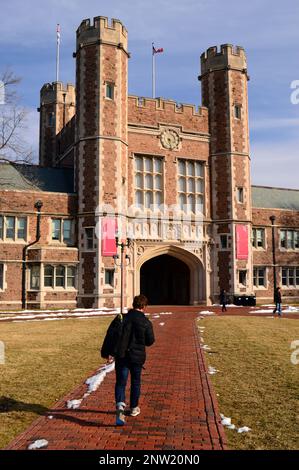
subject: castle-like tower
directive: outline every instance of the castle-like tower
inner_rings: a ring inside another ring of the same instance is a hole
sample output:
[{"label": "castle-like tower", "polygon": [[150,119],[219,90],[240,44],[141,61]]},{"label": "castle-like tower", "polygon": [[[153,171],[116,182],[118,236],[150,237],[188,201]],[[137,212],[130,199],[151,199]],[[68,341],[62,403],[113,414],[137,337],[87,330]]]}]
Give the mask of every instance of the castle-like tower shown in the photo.
[{"label": "castle-like tower", "polygon": [[46,83],[41,89],[40,94],[40,106],[38,110],[40,113],[40,128],[39,151],[39,165],[47,167],[63,166],[64,163],[62,163],[64,150],[59,137],[60,133],[65,130],[67,126],[74,117],[76,112],[75,97],[75,86],[67,83],[66,87],[60,82]]},{"label": "castle-like tower", "polygon": [[[99,305],[100,301],[106,305],[110,303],[104,296],[114,297],[119,295],[119,283],[116,283],[116,290],[112,296],[105,289],[105,281],[104,276],[105,268],[114,267],[113,257],[103,257],[100,237],[95,237],[94,229],[101,231],[106,204],[116,210],[117,206],[116,201],[118,196],[127,201],[127,128],[128,86],[127,82],[128,70],[127,32],[121,22],[113,19],[110,26],[106,17],[95,17],[92,25],[89,20],[83,20],[77,31],[76,64],[76,101],[77,105],[75,141],[76,145],[76,163],[78,182],[79,213],[78,218],[79,244],[79,285],[78,302],[85,307],[94,307]],[[94,241],[86,243],[86,239],[92,237]]]},{"label": "castle-like tower", "polygon": [[[246,57],[243,48],[223,44],[219,52],[214,46],[201,55],[202,106],[198,109],[191,105],[178,105],[175,101],[128,96],[128,33],[121,21],[100,16],[92,20],[84,19],[77,30],[76,49],[76,87],[59,83],[47,84],[41,89],[40,162],[43,166],[73,166],[75,171],[75,186],[78,197],[77,229],[78,237],[78,304],[85,307],[116,306],[120,303],[120,273],[114,262],[111,250],[104,250],[103,232],[111,227],[110,239],[114,239],[113,223],[117,218],[119,227],[133,221],[127,209],[135,204],[164,204],[167,208],[176,206],[180,209],[166,224],[158,218],[144,221],[134,215],[137,236],[129,251],[131,262],[125,273],[125,291],[128,301],[142,290],[148,292],[158,289],[170,275],[171,257],[176,259],[177,271],[169,292],[163,297],[173,301],[197,304],[217,301],[221,288],[233,294],[252,294],[252,254],[250,239],[252,219],[248,123],[247,70]],[[197,228],[193,218],[202,213],[202,236],[196,239]],[[160,258],[164,279],[154,276],[155,258]],[[190,222],[179,220],[184,212],[190,217]]]},{"label": "castle-like tower", "polygon": [[244,49],[227,44],[222,46],[219,52],[216,47],[212,47],[201,55],[201,69],[202,95],[203,105],[209,108],[210,147],[211,215],[213,227],[214,249],[214,298],[221,288],[225,288],[227,292],[242,293],[252,293],[252,258],[250,237],[252,221],[250,169],[248,119],[247,64]]}]

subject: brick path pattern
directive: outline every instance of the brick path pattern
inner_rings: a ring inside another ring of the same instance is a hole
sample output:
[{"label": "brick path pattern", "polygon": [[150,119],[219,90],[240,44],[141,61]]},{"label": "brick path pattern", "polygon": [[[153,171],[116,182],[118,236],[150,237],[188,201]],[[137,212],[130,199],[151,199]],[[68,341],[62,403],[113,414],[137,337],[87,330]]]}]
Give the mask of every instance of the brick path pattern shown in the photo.
[{"label": "brick path pattern", "polygon": [[[226,448],[226,440],[219,413],[217,400],[209,379],[196,325],[199,309],[192,308],[184,312],[169,308],[163,311],[173,311],[173,315],[162,315],[158,318],[150,317],[153,322],[156,338],[156,344],[147,350],[147,360],[142,378],[142,388],[140,404],[141,414],[136,417],[127,417],[125,427],[115,427],[114,394],[115,372],[109,373],[99,388],[85,399],[78,410],[67,409],[65,401],[82,398],[88,387],[83,384],[56,403],[48,413],[37,420],[24,432],[18,436],[7,448],[11,450],[27,449],[28,445],[39,439],[46,439],[49,443],[47,449],[68,450],[92,449],[127,450],[222,450]],[[129,386],[127,392],[127,402],[129,397]],[[54,419],[49,419],[50,414]]]}]

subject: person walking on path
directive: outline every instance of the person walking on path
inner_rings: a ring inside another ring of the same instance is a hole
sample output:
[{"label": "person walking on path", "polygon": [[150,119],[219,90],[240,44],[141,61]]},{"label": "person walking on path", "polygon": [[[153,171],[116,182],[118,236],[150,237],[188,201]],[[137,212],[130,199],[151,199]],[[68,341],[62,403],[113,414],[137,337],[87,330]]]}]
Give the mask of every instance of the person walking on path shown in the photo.
[{"label": "person walking on path", "polygon": [[222,306],[222,312],[226,312],[227,310],[226,306],[227,302],[227,297],[226,290],[224,289],[222,289],[220,295],[220,303]]},{"label": "person walking on path", "polygon": [[274,296],[275,307],[273,311],[274,315],[277,311],[279,317],[281,317],[282,313],[282,300],[281,291],[280,287],[277,287],[275,291]]},{"label": "person walking on path", "polygon": [[113,325],[120,321],[117,317],[113,321],[108,330],[102,349],[102,357],[108,357],[108,362],[115,360],[116,383],[115,388],[116,416],[116,425],[120,426],[125,424],[126,405],[125,398],[126,387],[129,373],[131,377],[130,404],[130,408],[128,412],[129,416],[136,416],[140,414],[139,401],[141,389],[141,375],[143,366],[146,360],[146,347],[151,346],[155,340],[152,322],[143,314],[148,302],[147,298],[143,295],[139,295],[134,298],[133,304],[133,308],[121,318],[122,328],[120,337],[118,340],[115,334],[109,337],[109,330],[113,331]]}]

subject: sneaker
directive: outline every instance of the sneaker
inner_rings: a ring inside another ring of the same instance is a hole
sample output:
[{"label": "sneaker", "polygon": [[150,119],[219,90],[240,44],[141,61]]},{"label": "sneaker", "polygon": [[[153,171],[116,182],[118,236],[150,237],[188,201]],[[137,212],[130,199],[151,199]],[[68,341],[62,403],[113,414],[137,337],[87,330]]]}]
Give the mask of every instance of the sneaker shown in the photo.
[{"label": "sneaker", "polygon": [[116,404],[116,425],[119,426],[123,426],[125,423],[125,410],[126,404],[122,402]]},{"label": "sneaker", "polygon": [[140,414],[141,412],[139,407],[133,407],[135,408],[131,408],[130,415],[131,416],[135,417],[136,416]]}]

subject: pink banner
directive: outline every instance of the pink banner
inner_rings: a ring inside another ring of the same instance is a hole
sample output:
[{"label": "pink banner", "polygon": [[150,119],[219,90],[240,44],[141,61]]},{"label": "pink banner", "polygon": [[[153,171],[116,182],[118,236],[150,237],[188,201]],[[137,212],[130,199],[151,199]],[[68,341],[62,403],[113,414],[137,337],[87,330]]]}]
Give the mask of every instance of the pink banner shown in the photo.
[{"label": "pink banner", "polygon": [[245,225],[238,224],[240,225],[236,225],[236,250],[237,256],[236,256],[238,260],[247,260],[248,258],[248,227]]},{"label": "pink banner", "polygon": [[112,256],[117,254],[117,249],[115,240],[115,236],[117,231],[117,219],[107,217],[102,219],[102,256]]}]

